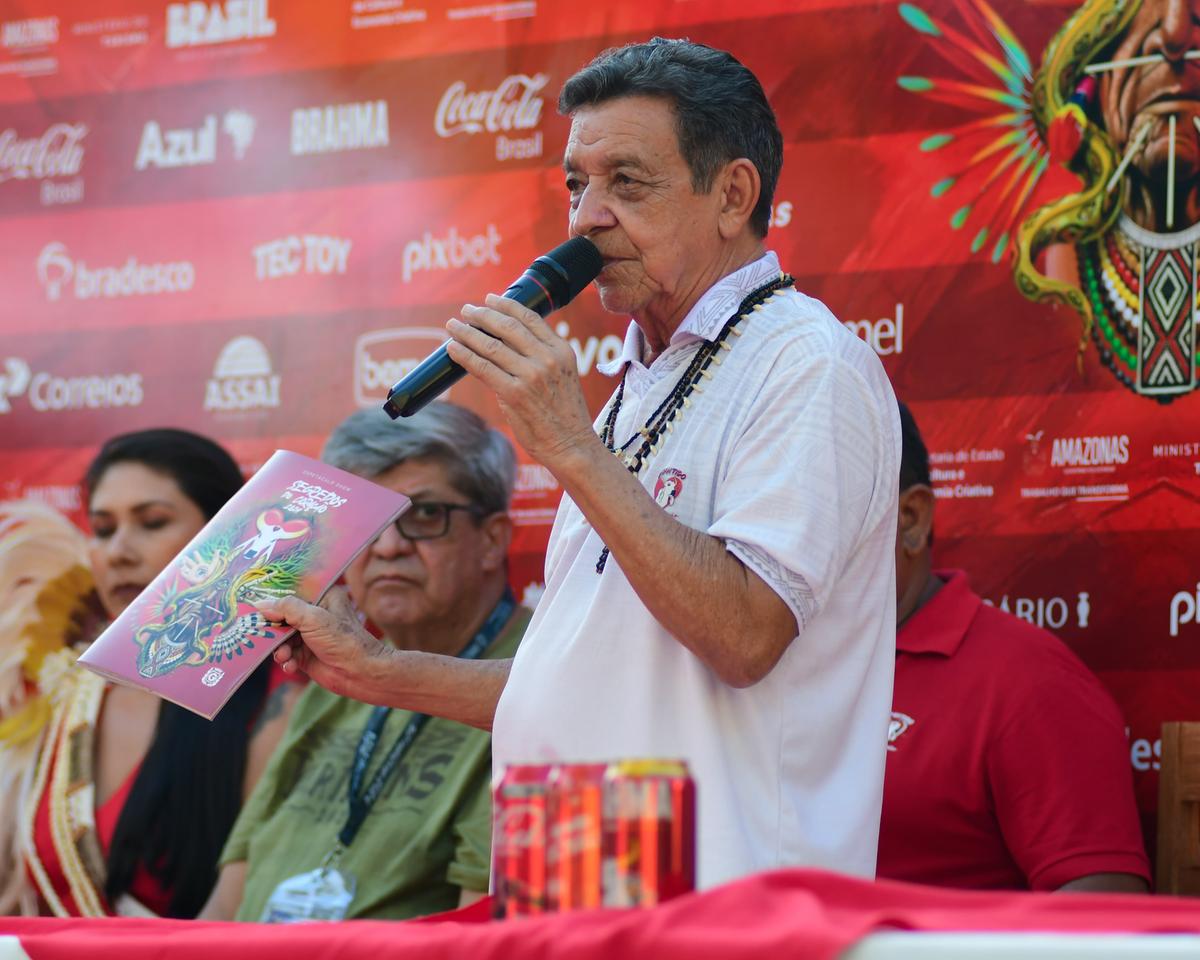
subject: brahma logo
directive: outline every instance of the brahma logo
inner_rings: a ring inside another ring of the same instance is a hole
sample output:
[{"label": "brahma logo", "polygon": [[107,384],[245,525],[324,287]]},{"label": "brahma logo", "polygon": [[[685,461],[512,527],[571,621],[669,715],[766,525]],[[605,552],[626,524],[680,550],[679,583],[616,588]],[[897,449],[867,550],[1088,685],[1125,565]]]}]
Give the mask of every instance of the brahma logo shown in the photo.
[{"label": "brahma logo", "polygon": [[38,413],[86,409],[132,407],[141,405],[144,395],[141,373],[69,376],[65,377],[42,371],[34,373],[23,358],[7,357],[0,375],[0,415],[12,411],[11,401],[23,395],[27,396],[31,408]]},{"label": "brahma logo", "polygon": [[172,48],[211,45],[274,36],[276,32],[276,23],[269,15],[268,0],[227,0],[223,3],[209,3],[193,1],[186,3],[172,3],[167,6],[167,15],[166,46]]},{"label": "brahma logo", "polygon": [[293,110],[291,118],[291,152],[293,156],[384,147],[389,145],[388,110],[386,100],[371,101],[301,108]]},{"label": "brahma logo", "polygon": [[[135,170],[144,170],[148,166],[171,168],[215,163],[217,155],[217,116],[209,114],[199,128],[192,129],[186,128],[162,130],[156,121],[148,121],[144,126],[135,161]],[[222,120],[221,129],[231,139],[236,159],[242,160],[252,140],[256,124],[254,118],[246,112],[234,109],[226,112]]]},{"label": "brahma logo", "polygon": [[59,18],[54,16],[6,22],[0,30],[0,45],[9,50],[23,51],[32,48],[46,47],[57,42],[59,38]]},{"label": "brahma logo", "polygon": [[1108,467],[1129,463],[1129,437],[1125,435],[1113,435],[1111,436],[1098,436],[1055,438],[1052,445],[1051,458],[1051,467]]},{"label": "brahma logo", "polygon": [[485,232],[469,237],[461,236],[453,226],[444,238],[436,238],[427,230],[422,239],[410,241],[404,248],[402,260],[402,279],[407,284],[417,272],[481,267],[489,263],[496,265],[500,263],[498,248],[502,238],[493,224],[488,224]]},{"label": "brahma logo", "polygon": [[278,408],[281,376],[272,372],[270,357],[264,345],[258,340],[249,336],[240,336],[228,342],[218,356],[212,378],[207,382],[204,405],[205,411],[236,412]]},{"label": "brahma logo", "polygon": [[445,329],[414,327],[382,330],[362,335],[357,339],[354,350],[354,371],[355,401],[361,407],[376,406],[384,402],[391,387],[411,371],[426,357],[447,339]]},{"label": "brahma logo", "polygon": [[545,98],[536,96],[549,82],[549,74],[539,73],[534,75],[518,74],[507,76],[496,89],[471,92],[463,81],[454,82],[444,93],[438,105],[434,122],[435,130],[439,137],[448,138],[461,133],[471,135],[486,132],[496,134],[496,156],[497,160],[524,159],[542,155],[543,136],[540,130],[527,138],[511,138],[505,135],[510,132],[534,130],[540,123]]},{"label": "brahma logo", "polygon": [[42,249],[37,261],[37,276],[45,289],[48,300],[58,301],[67,290],[72,291],[78,300],[187,292],[195,285],[194,265],[187,261],[141,264],[132,254],[122,266],[89,267],[83,260],[72,260],[65,245],[59,242],[52,242]]}]

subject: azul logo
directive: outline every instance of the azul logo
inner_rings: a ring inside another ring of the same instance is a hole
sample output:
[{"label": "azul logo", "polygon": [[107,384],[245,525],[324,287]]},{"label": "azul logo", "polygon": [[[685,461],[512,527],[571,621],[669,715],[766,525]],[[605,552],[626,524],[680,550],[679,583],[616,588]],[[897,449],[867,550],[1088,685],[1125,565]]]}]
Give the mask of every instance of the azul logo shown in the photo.
[{"label": "azul logo", "polygon": [[1073,603],[1062,597],[1036,598],[1003,596],[998,604],[985,598],[985,602],[1042,628],[1057,629],[1067,626],[1071,619],[1072,607],[1074,608],[1074,625],[1081,629],[1088,629],[1091,613],[1090,594],[1085,591],[1078,593]]},{"label": "azul logo", "polygon": [[528,137],[509,138],[507,133],[533,130],[539,126],[545,99],[535,95],[546,86],[550,76],[541,72],[532,76],[521,74],[511,75],[504,79],[495,90],[468,91],[465,82],[457,81],[448,88],[439,102],[434,121],[435,131],[440,137],[447,138],[463,133],[470,135],[485,132],[496,134],[496,160],[522,159],[542,156],[543,135],[540,129]]},{"label": "azul logo", "polygon": [[431,352],[446,340],[445,329],[414,327],[375,331],[358,337],[354,350],[354,371],[355,401],[360,407],[373,406],[383,402],[393,384],[409,373]]},{"label": "azul logo", "polygon": [[256,246],[252,251],[256,262],[256,273],[259,280],[292,276],[302,271],[307,274],[345,274],[352,244],[351,240],[331,236],[307,235],[300,236],[293,235]]},{"label": "azul logo", "polygon": [[[143,171],[146,167],[171,168],[215,163],[217,153],[217,117],[209,114],[199,128],[192,129],[186,128],[162,130],[156,121],[149,121],[144,126],[135,161],[135,169]],[[252,140],[256,124],[252,116],[240,110],[229,110],[223,117],[221,129],[231,140],[237,160],[242,160]]]},{"label": "azul logo", "polygon": [[295,109],[291,117],[291,154],[298,155],[376,148],[390,145],[387,101],[377,100]]},{"label": "azul logo", "polygon": [[0,46],[10,50],[20,50],[47,46],[57,42],[59,38],[58,17],[45,17],[6,22],[0,30]]},{"label": "azul logo", "polygon": [[166,46],[170,48],[210,45],[273,36],[276,32],[276,22],[269,17],[268,0],[227,0],[223,3],[210,3],[193,1],[186,3],[172,3],[167,6],[166,15],[167,19]]},{"label": "azul logo", "polygon": [[72,260],[64,243],[52,242],[41,251],[37,261],[37,274],[49,300],[59,300],[64,292],[71,291],[78,300],[186,292],[194,287],[195,273],[192,263],[184,261],[141,264],[133,255],[121,266],[90,267],[82,260]]},{"label": "azul logo", "polygon": [[27,396],[30,407],[37,412],[140,406],[144,397],[141,373],[63,377],[46,372],[34,372],[23,358],[7,357],[0,375],[0,415],[12,411],[11,401],[23,395]]},{"label": "azul logo", "polygon": [[1051,454],[1051,466],[1058,467],[1110,466],[1129,463],[1129,437],[1125,434],[1124,435],[1098,436],[1058,438],[1053,439]]},{"label": "azul logo", "polygon": [[238,412],[259,409],[278,408],[281,376],[272,372],[269,354],[261,342],[251,336],[240,336],[228,342],[218,356],[212,378],[207,382],[204,405],[205,411]]},{"label": "azul logo", "polygon": [[417,272],[481,267],[489,263],[496,265],[500,263],[498,246],[502,239],[495,226],[489,223],[485,232],[464,238],[453,226],[445,237],[436,238],[427,230],[422,239],[410,241],[404,248],[402,262],[402,278],[407,284]]},{"label": "azul logo", "polygon": [[590,336],[581,341],[578,337],[572,337],[569,324],[565,320],[556,323],[555,332],[569,343],[576,355],[578,371],[581,376],[590,372],[594,366],[613,362],[620,356],[623,348],[623,342],[621,338],[611,334],[602,337]]}]

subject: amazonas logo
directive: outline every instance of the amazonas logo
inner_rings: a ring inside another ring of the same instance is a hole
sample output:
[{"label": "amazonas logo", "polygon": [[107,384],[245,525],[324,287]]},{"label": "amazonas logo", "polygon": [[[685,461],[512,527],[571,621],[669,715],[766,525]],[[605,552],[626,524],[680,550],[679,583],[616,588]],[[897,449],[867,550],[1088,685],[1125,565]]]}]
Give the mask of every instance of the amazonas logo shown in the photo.
[{"label": "amazonas logo", "polygon": [[228,342],[218,356],[212,377],[206,384],[204,407],[205,411],[234,412],[279,408],[281,376],[272,371],[271,359],[264,345],[252,336],[239,336]]},{"label": "amazonas logo", "polygon": [[10,413],[17,398],[26,396],[33,411],[40,413],[48,412],[140,406],[144,398],[142,375],[138,373],[94,374],[71,376],[61,376],[45,371],[34,372],[26,360],[18,357],[6,357],[0,375],[0,415]]}]

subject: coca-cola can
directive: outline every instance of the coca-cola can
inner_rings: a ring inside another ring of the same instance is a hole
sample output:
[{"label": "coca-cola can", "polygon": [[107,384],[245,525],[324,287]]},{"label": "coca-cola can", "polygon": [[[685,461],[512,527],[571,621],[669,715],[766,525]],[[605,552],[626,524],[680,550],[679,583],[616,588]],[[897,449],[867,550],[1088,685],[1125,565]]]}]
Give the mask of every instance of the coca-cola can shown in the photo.
[{"label": "coca-cola can", "polygon": [[604,782],[605,816],[610,834],[611,856],[605,860],[604,905],[616,907],[651,906],[693,890],[695,886],[695,784],[683,760],[646,759],[618,761],[608,765]]},{"label": "coca-cola can", "polygon": [[544,913],[548,907],[547,808],[552,767],[548,765],[510,765],[494,790],[493,821],[493,889],[495,900],[495,916],[505,918]]},{"label": "coca-cola can", "polygon": [[549,824],[549,897],[552,910],[563,910],[600,907],[603,902],[603,862],[611,847],[607,840],[604,815],[604,792],[607,763],[592,764],[563,764],[555,767],[550,779]]}]

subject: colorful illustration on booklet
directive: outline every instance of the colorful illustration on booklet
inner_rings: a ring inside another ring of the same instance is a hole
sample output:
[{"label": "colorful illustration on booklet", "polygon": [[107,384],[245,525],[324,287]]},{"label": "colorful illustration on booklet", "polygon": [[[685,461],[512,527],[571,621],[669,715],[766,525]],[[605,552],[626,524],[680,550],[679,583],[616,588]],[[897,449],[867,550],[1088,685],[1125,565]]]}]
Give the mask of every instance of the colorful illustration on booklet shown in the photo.
[{"label": "colorful illustration on booklet", "polygon": [[930,158],[934,200],[950,205],[950,227],[968,237],[971,252],[998,261],[1008,251],[1017,288],[1030,300],[1067,305],[1081,320],[1080,357],[1094,344],[1102,363],[1130,390],[1165,403],[1196,389],[1199,358],[1195,336],[1200,248],[1200,47],[1196,47],[1195,0],[1086,0],[1047,43],[1036,73],[1020,40],[984,0],[962,0],[953,25],[910,3],[901,4],[898,12],[951,69],[945,77],[905,76],[897,81],[904,90],[965,109],[971,118],[924,138],[919,149]]},{"label": "colorful illustration on booklet", "polygon": [[256,601],[296,593],[305,572],[311,569],[317,547],[314,517],[288,515],[315,509],[303,494],[285,491],[280,502],[247,517],[232,527],[221,527],[180,559],[174,577],[159,596],[151,599],[132,639],[138,645],[137,672],[147,679],[161,677],[183,666],[200,667],[241,656],[246,649],[254,649],[256,638],[276,638],[286,631],[268,625],[264,617],[250,606]]}]

